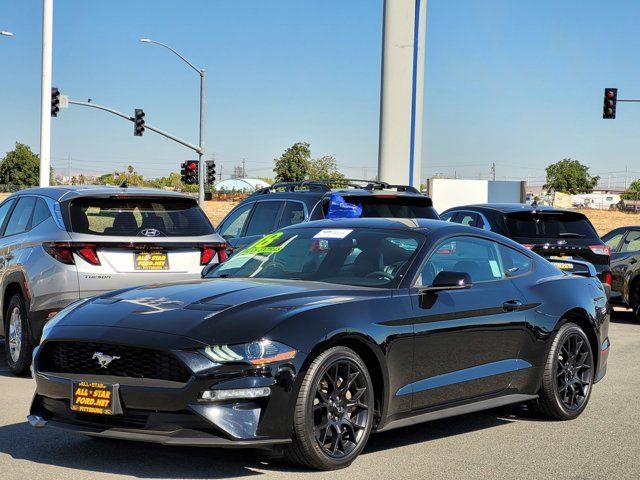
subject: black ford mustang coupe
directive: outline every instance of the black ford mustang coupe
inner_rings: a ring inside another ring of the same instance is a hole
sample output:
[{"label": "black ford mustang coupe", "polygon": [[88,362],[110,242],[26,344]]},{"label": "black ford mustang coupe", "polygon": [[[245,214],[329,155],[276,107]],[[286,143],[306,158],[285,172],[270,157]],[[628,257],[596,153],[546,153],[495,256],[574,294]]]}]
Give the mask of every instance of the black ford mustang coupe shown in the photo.
[{"label": "black ford mustang coupe", "polygon": [[92,436],[154,442],[172,445],[268,448],[295,462],[318,469],[336,469],[350,464],[364,448],[370,433],[512,403],[528,402],[550,419],[575,419],[586,407],[594,384],[605,375],[608,351],[609,308],[604,289],[591,266],[586,277],[566,274],[538,255],[502,236],[470,227],[432,220],[344,219],[305,223],[271,233],[214,268],[202,280],[128,289],[80,301],[61,312],[45,326],[42,342],[35,353],[34,372],[37,388],[28,419],[35,427],[59,427]]}]

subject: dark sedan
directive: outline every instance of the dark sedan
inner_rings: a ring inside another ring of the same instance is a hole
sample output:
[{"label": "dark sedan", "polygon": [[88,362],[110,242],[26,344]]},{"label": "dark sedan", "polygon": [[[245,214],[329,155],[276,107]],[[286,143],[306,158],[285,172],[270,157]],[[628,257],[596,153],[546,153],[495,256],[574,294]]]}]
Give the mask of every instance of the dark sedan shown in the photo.
[{"label": "dark sedan", "polygon": [[611,265],[613,277],[611,302],[632,309],[636,320],[640,321],[640,226],[629,226],[615,229],[603,236],[602,239],[612,250]]},{"label": "dark sedan", "polygon": [[567,274],[520,245],[494,233],[439,221],[419,220],[356,219],[305,223],[269,234],[208,272],[204,280],[120,290],[72,305],[48,323],[33,362],[37,388],[28,419],[35,427],[56,427],[98,437],[116,438],[180,445],[266,448],[292,461],[318,469],[336,469],[350,464],[364,448],[370,433],[513,403],[528,402],[546,417],[564,420],[576,418],[586,408],[594,384],[605,375],[609,345],[609,310],[603,286],[589,265],[586,277]]}]

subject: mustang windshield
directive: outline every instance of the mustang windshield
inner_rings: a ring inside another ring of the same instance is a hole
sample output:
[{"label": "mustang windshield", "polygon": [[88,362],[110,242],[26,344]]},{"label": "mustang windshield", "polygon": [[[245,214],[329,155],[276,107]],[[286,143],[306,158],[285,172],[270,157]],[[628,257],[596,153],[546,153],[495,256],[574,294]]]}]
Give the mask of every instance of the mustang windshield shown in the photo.
[{"label": "mustang windshield", "polygon": [[334,228],[329,229],[313,228],[290,229],[279,231],[265,236],[245,249],[240,251],[210,272],[209,277],[238,277],[287,279],[325,282],[358,286],[381,287],[396,287],[424,240],[421,236],[405,232],[389,230]]}]

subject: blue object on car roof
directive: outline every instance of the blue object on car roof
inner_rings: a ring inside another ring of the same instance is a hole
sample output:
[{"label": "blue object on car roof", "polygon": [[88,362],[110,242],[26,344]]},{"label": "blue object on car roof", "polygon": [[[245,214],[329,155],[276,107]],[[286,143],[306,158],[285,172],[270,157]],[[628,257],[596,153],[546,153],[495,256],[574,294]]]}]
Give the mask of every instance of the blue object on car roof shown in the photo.
[{"label": "blue object on car roof", "polygon": [[328,211],[326,216],[328,219],[349,218],[360,218],[362,215],[362,206],[353,204],[348,202],[340,195],[336,194],[331,194]]}]

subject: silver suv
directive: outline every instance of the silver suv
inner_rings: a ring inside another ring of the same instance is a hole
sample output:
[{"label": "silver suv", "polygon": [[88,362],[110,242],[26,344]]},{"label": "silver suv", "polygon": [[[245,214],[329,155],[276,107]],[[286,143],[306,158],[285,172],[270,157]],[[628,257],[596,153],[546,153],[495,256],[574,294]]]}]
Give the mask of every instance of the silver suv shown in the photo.
[{"label": "silver suv", "polygon": [[192,197],[163,190],[81,186],[25,189],[10,196],[0,206],[0,334],[5,336],[5,351],[9,368],[17,375],[28,373],[33,347],[37,345],[45,322],[67,305],[79,299],[126,287],[163,282],[197,279],[205,265],[226,259],[225,242],[215,231],[204,213]]}]

